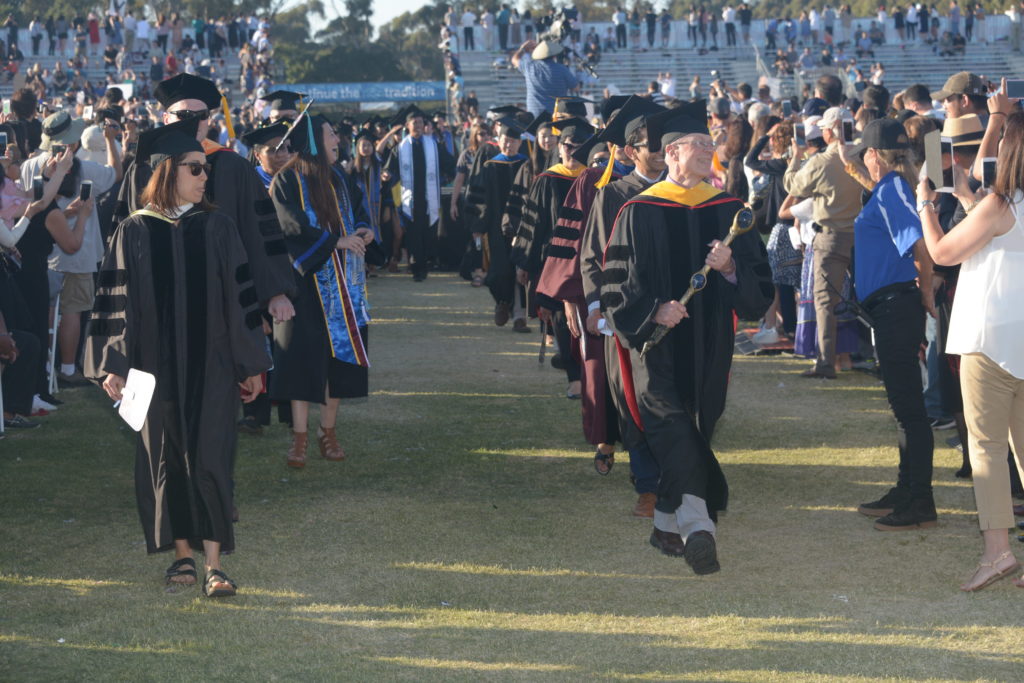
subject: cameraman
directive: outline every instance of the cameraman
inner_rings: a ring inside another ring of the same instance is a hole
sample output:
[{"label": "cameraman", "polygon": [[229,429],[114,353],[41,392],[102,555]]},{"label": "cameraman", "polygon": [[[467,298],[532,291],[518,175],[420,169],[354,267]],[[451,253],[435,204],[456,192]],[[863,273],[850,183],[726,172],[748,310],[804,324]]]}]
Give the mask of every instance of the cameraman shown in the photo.
[{"label": "cameraman", "polygon": [[555,58],[565,51],[561,43],[555,40],[543,40],[539,43],[532,40],[525,41],[512,57],[510,62],[525,76],[527,88],[527,108],[535,117],[543,112],[553,113],[555,98],[564,97],[579,87],[580,83],[571,70]]}]

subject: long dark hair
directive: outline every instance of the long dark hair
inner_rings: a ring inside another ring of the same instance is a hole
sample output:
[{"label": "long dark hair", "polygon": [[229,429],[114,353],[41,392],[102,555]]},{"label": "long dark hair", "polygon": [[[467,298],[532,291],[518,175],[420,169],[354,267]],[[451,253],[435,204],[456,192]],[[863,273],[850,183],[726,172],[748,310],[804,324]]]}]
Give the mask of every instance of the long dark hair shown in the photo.
[{"label": "long dark hair", "polygon": [[[300,152],[275,176],[274,183],[289,170],[306,178],[309,193],[308,200],[314,211],[321,229],[328,229],[336,233],[341,231],[342,219],[339,207],[336,183],[339,178],[326,158],[322,122],[318,122],[312,126],[313,138],[318,152],[314,157],[307,149]],[[305,121],[299,121],[297,125],[307,125]]]},{"label": "long dark hair", "polygon": [[1007,117],[1006,125],[998,155],[996,179],[993,188],[996,194],[1006,203],[1012,203],[1017,193],[1024,189],[1024,112],[1014,112]]},{"label": "long dark hair", "polygon": [[355,171],[362,174],[370,170],[377,170],[380,165],[377,157],[376,146],[372,138],[367,138],[370,142],[372,150],[371,154],[365,157],[359,154],[359,142],[365,137],[357,137],[354,144],[353,167]]},{"label": "long dark hair", "polygon": [[[177,181],[178,173],[182,172],[180,164],[184,161],[186,154],[170,157],[159,163],[153,170],[153,174],[147,183],[141,194],[140,199],[143,205],[150,205],[162,213],[169,214],[177,209],[182,203],[177,194]],[[209,212],[215,208],[205,196],[201,202],[196,206],[201,210]]]}]

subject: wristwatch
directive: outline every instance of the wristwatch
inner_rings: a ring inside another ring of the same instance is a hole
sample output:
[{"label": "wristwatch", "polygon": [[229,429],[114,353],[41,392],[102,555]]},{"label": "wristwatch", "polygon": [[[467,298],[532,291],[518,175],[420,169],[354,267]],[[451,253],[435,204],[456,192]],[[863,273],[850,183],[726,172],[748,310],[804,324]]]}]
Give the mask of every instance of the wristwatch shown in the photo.
[{"label": "wristwatch", "polygon": [[934,211],[937,209],[933,200],[923,200],[918,202],[917,207],[918,214],[922,211],[927,207],[929,207]]}]

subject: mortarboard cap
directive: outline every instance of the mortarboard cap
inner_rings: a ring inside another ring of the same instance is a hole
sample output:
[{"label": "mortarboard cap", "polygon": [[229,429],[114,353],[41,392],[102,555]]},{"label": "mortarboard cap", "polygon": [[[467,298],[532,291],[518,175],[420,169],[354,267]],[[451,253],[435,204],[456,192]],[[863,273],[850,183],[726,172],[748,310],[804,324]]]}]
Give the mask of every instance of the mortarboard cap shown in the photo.
[{"label": "mortarboard cap", "polygon": [[376,134],[370,129],[362,128],[355,134],[354,142],[357,142],[361,139],[368,139],[372,143],[376,144],[377,140]]},{"label": "mortarboard cap", "polygon": [[601,111],[601,116],[606,125],[610,120],[615,111],[619,110],[632,97],[625,95],[614,95],[607,98],[604,102]]},{"label": "mortarboard cap", "polygon": [[277,90],[265,95],[262,99],[267,102],[272,110],[299,110],[299,100],[307,95],[285,90]]},{"label": "mortarboard cap", "polygon": [[665,107],[659,105],[647,98],[634,95],[628,97],[608,123],[606,127],[600,134],[602,140],[622,147],[626,145],[626,141],[635,130],[645,124],[646,117],[666,111]]},{"label": "mortarboard cap", "polygon": [[427,117],[425,113],[415,104],[411,104],[399,110],[390,122],[392,126],[404,125],[410,120],[418,117],[426,121]]},{"label": "mortarboard cap", "polygon": [[150,166],[154,168],[163,161],[169,158],[195,151],[203,152],[202,144],[197,140],[199,122],[199,118],[192,118],[148,130],[141,133],[138,140],[137,158],[147,161]]},{"label": "mortarboard cap", "polygon": [[165,109],[176,102],[187,99],[201,100],[211,111],[221,106],[221,94],[214,83],[210,80],[186,73],[182,73],[159,83],[154,91],[154,96]]},{"label": "mortarboard cap", "polygon": [[586,118],[587,114],[586,105],[594,102],[580,97],[571,96],[565,97],[555,98],[554,111],[554,116]]},{"label": "mortarboard cap", "polygon": [[258,145],[266,145],[275,139],[284,137],[290,128],[288,124],[283,122],[279,122],[271,125],[257,128],[248,132],[241,136],[241,140],[246,146],[251,147]]},{"label": "mortarboard cap", "polygon": [[293,152],[301,152],[315,157],[321,151],[316,139],[312,136],[318,128],[322,128],[324,123],[330,123],[327,119],[319,115],[312,115],[307,111],[300,115],[291,126],[282,142],[286,140],[290,143],[290,147]]},{"label": "mortarboard cap", "polygon": [[701,99],[649,116],[646,121],[648,130],[648,149],[653,152],[658,151],[675,141],[689,134],[708,134],[707,115],[707,106],[705,100]]},{"label": "mortarboard cap", "polygon": [[556,124],[560,141],[569,141],[581,143],[594,133],[595,130],[585,119],[577,117],[559,120]]},{"label": "mortarboard cap", "polygon": [[601,140],[599,135],[593,135],[572,153],[572,157],[585,166],[591,166],[591,157],[596,153],[600,151],[607,151],[607,148]]},{"label": "mortarboard cap", "polygon": [[525,126],[514,116],[505,116],[498,120],[495,131],[497,135],[504,135],[515,138],[521,138],[525,131]]},{"label": "mortarboard cap", "polygon": [[526,134],[534,138],[535,138],[540,128],[547,126],[550,127],[552,124],[552,118],[550,113],[544,111],[535,118],[533,120],[525,130]]}]

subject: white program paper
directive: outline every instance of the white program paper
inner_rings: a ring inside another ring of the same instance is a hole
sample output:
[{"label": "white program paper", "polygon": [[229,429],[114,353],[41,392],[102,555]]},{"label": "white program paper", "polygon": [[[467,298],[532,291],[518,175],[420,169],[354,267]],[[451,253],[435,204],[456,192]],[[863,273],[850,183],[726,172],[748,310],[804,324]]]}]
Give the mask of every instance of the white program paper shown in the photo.
[{"label": "white program paper", "polygon": [[119,414],[133,430],[137,432],[141,430],[145,422],[150,404],[155,390],[155,375],[140,370],[130,369],[126,379],[126,383],[122,393],[122,398],[118,410]]}]

